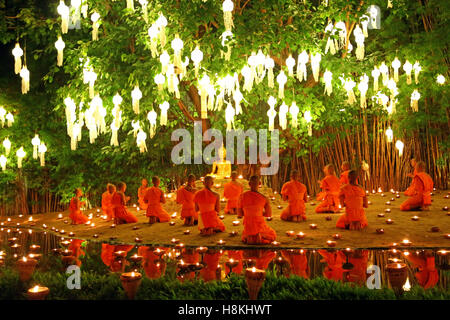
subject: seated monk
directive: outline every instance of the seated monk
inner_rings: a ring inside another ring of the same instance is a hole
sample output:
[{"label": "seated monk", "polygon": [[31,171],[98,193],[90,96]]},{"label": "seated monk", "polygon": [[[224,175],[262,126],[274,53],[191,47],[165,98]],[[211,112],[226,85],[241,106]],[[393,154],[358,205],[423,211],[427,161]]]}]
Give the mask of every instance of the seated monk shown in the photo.
[{"label": "seated monk", "polygon": [[272,212],[268,199],[258,191],[260,181],[258,176],[252,176],[249,181],[250,191],[244,192],[240,197],[238,215],[244,217],[243,223],[244,225],[244,229],[242,235],[242,242],[249,244],[268,244],[272,242],[276,239],[276,234],[274,230],[267,225],[264,217],[270,217]]},{"label": "seated monk", "polygon": [[325,212],[335,213],[339,212],[339,201],[340,183],[339,179],[335,176],[335,172],[333,164],[329,164],[324,167],[325,178],[320,181],[320,186],[324,193],[323,201],[316,207],[315,212],[318,213],[327,213]]},{"label": "seated monk", "polygon": [[[411,157],[410,161],[410,165],[413,170],[413,172],[407,174],[407,176],[413,179],[414,179],[414,177],[417,173],[416,166],[417,162],[415,158],[413,157]],[[411,187],[412,189],[412,184],[411,182],[410,188],[409,186],[405,192],[408,193],[412,192]]]},{"label": "seated monk", "polygon": [[196,192],[195,183],[195,176],[191,174],[188,178],[187,185],[180,187],[177,191],[176,198],[176,202],[182,205],[181,214],[181,218],[184,219],[184,225],[191,226],[198,223],[198,214],[195,209],[194,196]]},{"label": "seated monk", "polygon": [[116,191],[116,187],[112,184],[108,183],[107,186],[107,191],[105,191],[102,195],[102,209],[103,213],[107,216],[107,221],[110,221],[114,219],[114,210],[111,202],[112,200],[113,195]]},{"label": "seated monk", "polygon": [[203,181],[204,187],[202,190],[196,192],[195,197],[194,195],[195,210],[200,212],[200,216],[199,227],[202,235],[211,235],[217,232],[221,232],[225,231],[225,226],[223,222],[219,219],[218,214],[220,211],[220,199],[219,194],[215,193],[211,189],[214,183],[214,179],[210,176],[206,176]]},{"label": "seated monk", "polygon": [[138,201],[140,209],[146,210],[147,208],[147,203],[145,203],[144,198],[148,187],[148,183],[147,179],[142,179],[141,184],[141,185],[138,190]]},{"label": "seated monk", "polygon": [[146,215],[149,219],[149,223],[152,224],[156,222],[166,222],[170,221],[170,217],[168,213],[164,209],[161,204],[165,202],[164,192],[159,188],[160,180],[157,176],[152,178],[153,187],[148,188],[144,197],[144,202],[148,204]]},{"label": "seated monk", "polygon": [[117,191],[113,194],[112,201],[112,205],[114,208],[114,217],[115,224],[120,225],[118,224],[135,223],[139,220],[131,213],[127,210],[126,205],[127,201],[129,201],[130,197],[125,196],[126,186],[125,182],[119,182],[117,186]]},{"label": "seated monk", "polygon": [[424,172],[425,167],[425,163],[422,161],[418,161],[415,168],[416,173],[414,177],[411,185],[405,193],[405,195],[411,196],[400,205],[400,210],[404,211],[417,210],[429,210],[429,206],[431,205],[431,193],[433,190],[433,180],[428,174]]},{"label": "seated monk", "polygon": [[236,171],[231,172],[231,181],[225,184],[224,187],[224,196],[227,200],[227,203],[224,212],[228,214],[237,214],[238,204],[239,198],[243,192],[243,188],[241,184],[237,181],[238,175]]},{"label": "seated monk", "polygon": [[89,221],[88,217],[82,214],[81,209],[81,205],[82,207],[85,203],[80,200],[80,198],[83,194],[82,190],[80,188],[76,188],[74,192],[75,196],[71,199],[69,207],[70,212],[69,217],[72,221],[72,224],[84,224]]},{"label": "seated monk", "polygon": [[418,280],[418,284],[425,289],[427,289],[435,287],[439,280],[439,274],[435,262],[435,258],[431,252],[421,252],[418,254],[411,254],[404,257],[413,264],[413,267],[418,269],[418,272],[415,273],[416,279]]},{"label": "seated monk", "polygon": [[[341,168],[342,172],[340,176],[340,180],[341,186],[349,183],[348,175],[350,171],[350,163],[346,161],[345,161],[341,164]],[[356,181],[356,185],[358,182],[359,181]]]},{"label": "seated monk", "polygon": [[345,207],[345,212],[338,220],[336,226],[337,228],[341,228],[353,230],[360,230],[364,228],[368,225],[367,219],[365,215],[364,208],[368,208],[368,202],[366,194],[362,188],[356,184],[357,176],[357,172],[352,169],[348,175],[350,183],[342,186],[339,196],[340,202],[343,207]]},{"label": "seated monk", "polygon": [[281,193],[283,200],[288,201],[288,207],[284,209],[281,215],[281,219],[287,221],[302,221],[306,220],[306,211],[305,204],[307,201],[307,190],[305,185],[298,181],[299,179],[299,174],[297,170],[291,170],[290,181],[285,183],[282,188]]}]

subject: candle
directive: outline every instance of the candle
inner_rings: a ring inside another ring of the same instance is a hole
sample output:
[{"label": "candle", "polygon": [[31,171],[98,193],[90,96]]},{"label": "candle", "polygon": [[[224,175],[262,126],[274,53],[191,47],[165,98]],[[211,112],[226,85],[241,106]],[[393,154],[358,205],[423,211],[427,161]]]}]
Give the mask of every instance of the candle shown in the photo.
[{"label": "candle", "polygon": [[270,244],[274,246],[279,246],[280,244],[280,242],[274,241]]},{"label": "candle", "polygon": [[388,277],[389,281],[394,289],[401,289],[402,287],[405,283],[407,279],[407,267],[405,263],[389,263],[386,268],[388,273]]},{"label": "candle", "polygon": [[450,234],[444,234],[444,238],[449,239],[450,239]]},{"label": "candle", "polygon": [[138,226],[135,226],[131,229],[136,230],[140,229],[139,228]]},{"label": "candle", "polygon": [[233,237],[238,235],[238,232],[236,231],[231,231],[230,233],[230,237],[231,235]]},{"label": "candle", "polygon": [[177,212],[174,212],[171,216],[172,218],[176,218],[177,216]]},{"label": "candle", "polygon": [[302,232],[300,232],[296,234],[296,239],[303,239],[306,235]]},{"label": "candle", "polygon": [[265,279],[266,273],[264,270],[258,269],[254,267],[250,268],[247,268],[245,272],[245,276],[250,300],[256,300],[258,296],[259,291]]},{"label": "candle", "polygon": [[237,226],[241,223],[240,222],[239,220],[235,220],[232,222],[233,226]]},{"label": "candle", "polygon": [[289,237],[294,235],[294,231],[292,230],[288,231],[286,231],[286,235]]},{"label": "candle", "polygon": [[49,293],[49,288],[37,285],[28,290],[27,292],[27,296],[29,300],[44,300]]},{"label": "candle", "polygon": [[387,219],[386,222],[388,224],[393,224],[393,220],[391,219]]},{"label": "candle", "polygon": [[165,250],[163,250],[159,248],[155,249],[153,252],[156,256],[160,257],[165,254]]},{"label": "candle", "polygon": [[410,246],[412,244],[411,241],[407,240],[409,239],[405,239],[400,243],[404,246]]},{"label": "candle", "polygon": [[398,194],[397,193],[395,197],[397,198],[400,198],[400,195]]},{"label": "candle", "polygon": [[172,238],[171,241],[171,243],[176,244],[177,244],[181,241],[180,240],[176,238]]},{"label": "candle", "polygon": [[16,263],[17,268],[18,268],[20,280],[24,282],[30,280],[35,269],[36,263],[37,265],[37,260],[28,258],[24,256],[23,258],[18,260]]},{"label": "candle", "polygon": [[382,193],[381,196],[384,197],[385,197],[385,194]]},{"label": "candle", "polygon": [[376,216],[381,217],[385,217],[385,214],[384,213],[380,213]]},{"label": "candle", "polygon": [[272,221],[274,219],[271,217],[266,217],[267,222],[268,221]]},{"label": "candle", "polygon": [[341,234],[335,234],[331,237],[333,237],[333,239],[338,240],[342,238]]},{"label": "candle", "polygon": [[273,201],[276,199],[275,196],[272,196],[271,199]]},{"label": "candle", "polygon": [[58,214],[58,219],[62,219],[63,217],[63,215],[62,214]]},{"label": "candle", "polygon": [[379,228],[375,230],[377,231],[376,232],[379,234],[384,234],[384,229],[380,228]]},{"label": "candle", "polygon": [[235,260],[231,258],[232,259],[230,259],[225,263],[226,265],[230,270],[231,273],[233,271],[231,270],[239,264],[239,261],[237,260]]},{"label": "candle", "polygon": [[417,216],[413,216],[411,219],[414,221],[418,221],[419,219],[419,217]]},{"label": "candle", "polygon": [[313,202],[311,202],[310,205],[313,206],[316,204]]},{"label": "candle", "polygon": [[180,250],[181,250],[186,246],[182,243],[179,243],[175,245],[175,249]]},{"label": "candle", "polygon": [[32,253],[36,253],[39,252],[40,248],[40,247],[41,246],[37,245],[34,244],[30,246],[30,250]]},{"label": "candle", "polygon": [[449,207],[447,206],[446,206],[441,209],[444,211],[449,211]]},{"label": "candle", "polygon": [[137,237],[135,239],[136,244],[137,243],[141,243],[142,241],[143,240]]},{"label": "candle", "polygon": [[206,247],[197,247],[196,250],[199,254],[203,254],[207,252],[208,250],[208,248]]},{"label": "candle", "polygon": [[326,241],[328,242],[326,242],[329,247],[335,247],[336,245],[336,241],[328,240]]},{"label": "candle", "polygon": [[330,216],[326,216],[325,219],[327,221],[331,221],[332,219],[332,217]]},{"label": "candle", "polygon": [[60,244],[65,247],[68,247],[71,243],[71,241],[67,240],[63,240],[65,241],[61,241]]},{"label": "candle", "polygon": [[310,224],[310,228],[313,229],[317,229],[317,225],[315,224]]},{"label": "candle", "polygon": [[224,203],[226,202],[226,199],[225,198],[221,198],[221,202]]},{"label": "candle", "polygon": [[434,226],[431,228],[431,232],[439,232],[440,230],[440,228],[436,226]]},{"label": "candle", "polygon": [[220,215],[219,217],[222,221],[225,217],[224,215]]},{"label": "candle", "polygon": [[115,224],[111,224],[110,228],[115,228],[117,226]]},{"label": "candle", "polygon": [[170,221],[172,222],[169,222],[170,227],[171,226],[175,226],[175,222],[174,221]]},{"label": "candle", "polygon": [[184,233],[184,235],[189,235],[190,234],[190,230],[185,230]]},{"label": "candle", "polygon": [[143,256],[142,256],[135,254],[129,258],[130,261],[136,264],[140,263],[143,259]]},{"label": "candle", "polygon": [[133,300],[140,284],[141,282],[142,276],[140,273],[136,272],[132,271],[134,272],[123,273],[121,274],[120,279],[123,287],[126,293],[128,298],[131,300]]},{"label": "candle", "polygon": [[384,212],[390,213],[391,211],[392,210],[388,208],[384,210],[386,211]]},{"label": "candle", "polygon": [[395,198],[390,198],[390,201],[395,201]]},{"label": "candle", "polygon": [[240,175],[239,174],[238,179],[243,179],[243,177],[244,176]]},{"label": "candle", "polygon": [[93,236],[94,238],[98,238],[99,237],[98,234],[94,234]]},{"label": "candle", "polygon": [[389,201],[385,202],[386,205],[390,205],[391,203],[392,202]]},{"label": "candle", "polygon": [[219,245],[223,245],[227,242],[221,239],[216,243]]}]

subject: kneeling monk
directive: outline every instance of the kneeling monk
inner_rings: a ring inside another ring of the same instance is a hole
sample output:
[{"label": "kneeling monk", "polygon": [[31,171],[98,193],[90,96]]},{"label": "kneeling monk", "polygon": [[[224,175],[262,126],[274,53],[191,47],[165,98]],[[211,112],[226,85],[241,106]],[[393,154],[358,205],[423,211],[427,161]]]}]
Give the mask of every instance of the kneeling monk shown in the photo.
[{"label": "kneeling monk", "polygon": [[433,190],[433,180],[428,174],[424,172],[425,167],[425,163],[422,161],[418,161],[415,168],[415,174],[411,185],[404,194],[411,197],[404,201],[400,206],[400,210],[405,211],[415,210],[419,209],[424,210],[429,210],[429,206],[431,205],[431,193]]},{"label": "kneeling monk", "polygon": [[238,204],[239,199],[243,191],[243,189],[242,185],[238,182],[237,181],[238,176],[237,172],[233,171],[231,174],[231,182],[226,183],[224,186],[224,197],[227,199],[227,203],[224,211],[229,214],[237,214]]},{"label": "kneeling monk", "polygon": [[126,204],[130,197],[125,196],[126,186],[125,182],[119,182],[117,186],[117,190],[114,194],[112,198],[112,204],[114,208],[114,216],[115,224],[119,224],[134,223],[138,222],[137,218],[131,213],[126,209]]},{"label": "kneeling monk", "polygon": [[177,190],[176,201],[177,203],[182,205],[181,214],[181,218],[184,219],[184,225],[191,226],[198,223],[198,214],[195,209],[194,196],[196,192],[195,183],[195,176],[191,174],[188,176],[188,180],[186,185],[181,187]]},{"label": "kneeling monk", "polygon": [[306,220],[306,211],[305,204],[307,201],[307,193],[306,186],[299,181],[299,174],[297,170],[293,170],[290,175],[291,181],[285,183],[282,188],[281,193],[283,200],[288,201],[288,207],[284,209],[281,215],[281,220],[292,221],[299,221]]},{"label": "kneeling monk", "polygon": [[111,202],[112,200],[113,195],[116,191],[116,187],[112,184],[108,183],[107,186],[107,191],[105,191],[102,195],[102,209],[103,213],[107,216],[107,221],[110,221],[114,219],[114,210]]},{"label": "kneeling monk", "polygon": [[348,175],[350,171],[350,163],[346,161],[345,161],[341,164],[341,168],[342,172],[340,176],[340,180],[341,186],[344,185],[351,183],[349,181]]},{"label": "kneeling monk", "polygon": [[85,203],[81,201],[80,202],[80,198],[83,194],[81,189],[80,188],[76,188],[74,192],[75,196],[71,199],[69,208],[70,212],[69,217],[72,221],[72,224],[83,224],[89,221],[88,217],[82,214],[81,209],[81,205],[82,207]]},{"label": "kneeling monk", "polygon": [[152,180],[153,186],[147,189],[146,193],[144,197],[144,202],[148,204],[146,216],[149,217],[149,223],[151,224],[157,222],[169,222],[170,218],[169,214],[165,211],[161,204],[165,202],[164,192],[159,188],[160,180],[156,175]]},{"label": "kneeling monk", "polygon": [[144,200],[145,195],[148,187],[148,183],[147,179],[142,179],[141,184],[141,185],[138,190],[138,201],[140,209],[146,210],[147,209],[147,205]]},{"label": "kneeling monk", "polygon": [[276,232],[266,224],[264,217],[271,217],[271,208],[268,199],[258,191],[260,181],[258,176],[252,176],[249,181],[249,185],[251,190],[243,193],[240,198],[239,203],[238,215],[244,217],[244,228],[242,236],[242,242],[249,244],[268,244],[272,242],[276,239]]},{"label": "kneeling monk", "polygon": [[194,195],[195,210],[200,212],[200,218],[199,228],[202,234],[206,235],[210,235],[216,232],[221,232],[225,231],[225,226],[221,220],[219,219],[218,214],[220,211],[220,195],[210,190],[214,183],[213,176],[206,176],[204,179],[204,188],[201,190],[196,192],[195,197]]},{"label": "kneeling monk", "polygon": [[341,205],[345,207],[345,213],[339,218],[335,227],[348,229],[353,230],[359,230],[365,228],[368,224],[363,207],[364,208],[368,208],[368,202],[366,194],[362,188],[356,184],[357,176],[357,172],[353,170],[348,173],[349,182],[351,183],[342,186],[339,196]]},{"label": "kneeling monk", "polygon": [[320,186],[324,193],[324,198],[322,202],[316,207],[315,212],[320,213],[333,212],[331,213],[339,212],[339,201],[340,183],[339,179],[335,176],[335,172],[333,164],[329,164],[324,167],[325,178],[321,182],[320,180],[321,185]]}]

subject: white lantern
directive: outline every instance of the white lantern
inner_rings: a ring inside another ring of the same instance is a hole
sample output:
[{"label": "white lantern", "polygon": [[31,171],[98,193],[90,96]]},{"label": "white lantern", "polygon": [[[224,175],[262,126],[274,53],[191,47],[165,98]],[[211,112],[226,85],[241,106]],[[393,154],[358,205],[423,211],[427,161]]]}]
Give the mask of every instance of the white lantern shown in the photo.
[{"label": "white lantern", "polygon": [[15,47],[12,51],[15,61],[15,74],[19,74],[21,70],[22,67],[22,63],[21,58],[23,55],[23,51],[20,47],[20,43],[16,43]]},{"label": "white lantern", "polygon": [[443,85],[444,84],[446,80],[444,76],[441,74],[439,74],[436,79],[436,81],[439,85]]},{"label": "white lantern", "polygon": [[39,145],[38,152],[39,150],[40,164],[41,166],[45,166],[45,153],[47,150],[47,149],[46,145],[42,143],[42,144]]},{"label": "white lantern", "polygon": [[415,77],[415,83],[418,84],[419,82],[419,73],[420,73],[422,69],[418,61],[417,60],[413,66]]},{"label": "white lantern", "polygon": [[240,105],[240,104],[244,97],[243,96],[243,95],[239,89],[236,89],[233,94],[233,99],[235,102],[235,109],[236,115],[238,115],[242,113],[242,109]]},{"label": "white lantern", "polygon": [[313,73],[313,76],[316,82],[320,81],[319,80],[319,71],[320,67],[321,55],[320,53],[316,53],[311,55],[311,65]]},{"label": "white lantern", "polygon": [[307,124],[308,130],[308,135],[311,136],[312,136],[312,119],[311,112],[308,110],[304,112],[304,118]]},{"label": "white lantern", "polygon": [[3,142],[3,146],[5,149],[6,155],[9,155],[11,148],[11,143],[9,139],[7,138],[5,138]]},{"label": "white lantern", "polygon": [[25,64],[20,71],[20,76],[22,79],[22,94],[25,94],[29,92],[30,87],[30,73]]},{"label": "white lantern", "polygon": [[287,127],[287,117],[286,117],[288,110],[289,112],[289,107],[283,102],[279,109],[279,124],[280,126],[284,131]]},{"label": "white lantern", "polygon": [[88,73],[86,75],[86,79],[89,84],[89,95],[90,99],[93,99],[94,97],[94,88],[95,82],[97,79],[97,73],[96,73],[93,71],[88,71]]},{"label": "white lantern", "polygon": [[398,140],[397,140],[395,145],[399,152],[399,156],[402,156],[404,148],[404,143],[402,141]]},{"label": "white lantern", "polygon": [[398,83],[399,77],[398,71],[401,65],[401,62],[399,61],[397,57],[395,57],[395,58],[391,65],[394,70],[394,81]]},{"label": "white lantern", "polygon": [[162,74],[166,74],[170,60],[170,57],[166,50],[164,50],[160,56],[160,60],[162,67]]},{"label": "white lantern", "polygon": [[293,101],[291,106],[289,110],[290,113],[292,118],[291,123],[291,125],[295,128],[297,128],[298,124],[298,118],[299,110],[298,106],[297,106],[295,101]]},{"label": "white lantern", "polygon": [[[338,32],[339,38],[339,43],[338,47],[342,49],[343,48],[344,48],[347,41],[347,29],[345,23],[342,21],[340,21],[336,23],[334,27]],[[337,48],[336,49],[337,51]]]},{"label": "white lantern", "polygon": [[366,108],[367,106],[366,99],[366,95],[368,88],[368,77],[364,74],[365,75],[361,77],[361,81],[358,85],[358,89],[360,92],[360,107],[362,108]]},{"label": "white lantern", "polygon": [[375,66],[371,74],[374,79],[374,91],[377,92],[378,90],[378,81],[380,74],[380,70]]},{"label": "white lantern", "polygon": [[158,54],[157,45],[157,41],[159,33],[159,29],[156,23],[153,23],[148,30],[148,34],[150,38],[150,46],[152,57],[155,58]]},{"label": "white lantern", "polygon": [[166,101],[163,102],[163,103],[159,105],[160,110],[161,108],[160,125],[162,126],[166,126],[167,124],[167,119],[168,117],[167,112],[170,106],[168,102]]},{"label": "white lantern", "polygon": [[166,44],[166,40],[165,27],[166,27],[168,22],[164,15],[161,12],[156,22],[157,25],[159,29],[159,35],[161,47],[164,48]]},{"label": "white lantern", "polygon": [[222,50],[221,52],[222,57],[224,55],[225,60],[228,61],[230,60],[231,56],[231,46],[230,42],[233,38],[233,34],[231,31],[227,30],[228,31],[223,32],[220,38],[223,40],[221,41],[222,47],[227,47],[227,51],[224,53]]},{"label": "white lantern", "polygon": [[332,82],[331,84],[332,78],[332,72],[331,72],[328,70],[326,70],[323,77],[325,85],[325,89],[324,93],[330,96],[332,92]]},{"label": "white lantern", "polygon": [[191,53],[191,60],[193,61],[195,69],[195,76],[197,79],[200,64],[203,59],[203,53],[199,48],[197,45],[195,49]]},{"label": "white lantern", "polygon": [[119,127],[115,126],[114,120],[110,126],[112,134],[111,136],[110,145],[115,146],[119,146],[118,135],[118,133]]},{"label": "white lantern", "polygon": [[244,77],[244,84],[243,89],[249,92],[252,90],[253,82],[254,78],[254,74],[251,68],[247,65],[246,65],[242,68],[241,73]]},{"label": "white lantern", "polygon": [[325,29],[325,33],[329,35],[327,41],[327,43],[325,49],[325,54],[327,54],[329,50],[331,54],[334,55],[336,52],[336,48],[334,40],[331,36],[333,36],[335,32],[335,31],[334,27],[332,23],[329,23]]},{"label": "white lantern", "polygon": [[276,116],[276,112],[274,108],[271,106],[267,112],[267,115],[269,119],[269,124],[268,129],[269,131],[273,131],[274,129],[274,120]]},{"label": "white lantern", "polygon": [[62,34],[66,34],[68,31],[68,27],[69,17],[70,11],[68,6],[66,6],[64,1],[62,0],[60,0],[60,4],[58,5],[57,10],[58,14],[60,15],[62,20],[61,25],[61,30]]},{"label": "white lantern", "polygon": [[364,40],[365,38],[363,33],[358,24],[355,28],[353,33],[355,38],[355,42],[357,43],[356,54],[356,58],[359,60],[363,60],[364,58]]},{"label": "white lantern", "polygon": [[37,159],[38,155],[38,148],[41,142],[38,135],[36,134],[34,138],[31,141],[31,142],[33,146],[33,159]]},{"label": "white lantern", "polygon": [[356,98],[354,93],[353,90],[356,84],[353,80],[349,79],[346,79],[344,82],[344,87],[347,92],[348,99],[347,102],[351,105],[356,102]]},{"label": "white lantern", "polygon": [[68,11],[72,11],[70,23],[69,27],[72,28],[80,28],[79,23],[80,25],[81,11],[81,6],[82,0],[71,0],[71,7]]},{"label": "white lantern", "polygon": [[141,5],[142,6],[143,18],[146,23],[148,23],[148,0],[139,0],[139,2]]},{"label": "white lantern", "polygon": [[92,39],[93,41],[97,41],[98,39],[98,35],[99,23],[100,15],[98,12],[94,12],[91,16],[91,20],[93,23]]},{"label": "white lantern", "polygon": [[368,37],[368,26],[370,18],[366,15],[362,15],[360,19],[360,24],[361,22],[364,37]]},{"label": "white lantern", "polygon": [[388,126],[388,130],[387,128],[385,134],[386,134],[387,142],[391,143],[393,140],[393,131],[390,126],[389,128]]},{"label": "white lantern", "polygon": [[201,119],[207,119],[207,98],[208,90],[210,83],[210,79],[208,75],[204,74],[203,78],[199,81],[201,104]]},{"label": "white lantern", "polygon": [[140,129],[141,129],[140,125],[139,120],[135,121],[136,120],[132,120],[131,124],[133,129],[133,136],[136,137],[137,137],[137,134]]},{"label": "white lantern", "polygon": [[22,168],[22,161],[25,156],[26,156],[26,152],[24,151],[23,147],[21,147],[17,150],[16,155],[18,159],[18,168]]},{"label": "white lantern", "polygon": [[174,66],[180,70],[181,70],[182,66],[181,55],[181,51],[183,48],[183,42],[179,37],[177,34],[173,40],[172,39],[171,46],[174,51]]},{"label": "white lantern", "polygon": [[411,107],[414,112],[418,112],[418,100],[419,100],[421,96],[417,89],[415,89],[411,95],[411,104],[410,102]]},{"label": "white lantern", "polygon": [[278,95],[279,99],[284,99],[284,87],[287,81],[287,77],[282,69],[280,72],[278,76],[277,77],[277,82],[279,86]]},{"label": "white lantern", "polygon": [[0,108],[0,120],[2,128],[4,126],[6,111],[1,105]]},{"label": "white lantern", "polygon": [[265,66],[266,61],[266,57],[263,53],[261,49],[259,49],[257,54],[255,58],[257,75],[256,77],[257,79],[257,83],[261,83],[262,82],[264,78],[266,73]]},{"label": "white lantern", "polygon": [[412,83],[411,74],[412,69],[412,65],[407,59],[404,65],[403,64],[403,69],[405,72],[407,76],[407,83],[408,85]]},{"label": "white lantern", "polygon": [[158,91],[162,91],[163,90],[163,86],[165,82],[165,76],[162,74],[157,74],[154,78],[155,83],[157,84],[158,90]]},{"label": "white lantern", "polygon": [[274,75],[273,71],[274,65],[274,61],[270,56],[266,56],[264,64],[267,71],[268,77],[268,86],[269,88],[273,88],[274,86]]},{"label": "white lantern", "polygon": [[300,82],[308,80],[307,79],[307,71],[306,64],[309,60],[309,57],[306,51],[302,51],[299,55],[298,57],[297,64],[297,77]]},{"label": "white lantern", "polygon": [[2,171],[5,171],[6,170],[7,158],[3,155],[1,155],[0,158],[0,165],[2,169]]},{"label": "white lantern", "polygon": [[133,112],[134,110],[135,114],[139,114],[139,102],[142,97],[142,93],[137,84],[131,93],[132,99]]},{"label": "white lantern", "polygon": [[147,118],[150,123],[150,138],[153,138],[156,133],[156,127],[157,113],[153,110],[152,110],[147,114]]},{"label": "white lantern", "polygon": [[131,9],[129,10],[134,11],[134,0],[127,0],[127,9]]},{"label": "white lantern", "polygon": [[232,126],[234,122],[235,111],[231,104],[229,102],[225,110],[225,118],[227,125],[227,129],[225,130],[230,131],[232,128]]},{"label": "white lantern", "polygon": [[65,47],[65,45],[64,41],[63,41],[61,36],[59,36],[57,41],[55,43],[55,47],[57,50],[57,66],[62,66],[63,64],[63,51]]},{"label": "white lantern", "polygon": [[389,70],[385,62],[384,62],[380,65],[379,70],[382,76],[382,82],[384,86],[386,86],[389,78]]},{"label": "white lantern", "polygon": [[224,20],[225,29],[228,31],[231,31],[234,25],[233,22],[232,12],[234,8],[234,4],[232,0],[224,0],[224,1],[222,5]]},{"label": "white lantern", "polygon": [[291,78],[292,77],[294,76],[294,72],[293,69],[295,65],[295,60],[292,56],[291,53],[288,58],[286,60],[286,65],[288,68],[288,74]]},{"label": "white lantern", "polygon": [[146,142],[147,135],[143,130],[139,130],[138,135],[137,133],[136,141],[138,146],[140,150],[140,153],[145,153],[143,152],[147,151]]}]

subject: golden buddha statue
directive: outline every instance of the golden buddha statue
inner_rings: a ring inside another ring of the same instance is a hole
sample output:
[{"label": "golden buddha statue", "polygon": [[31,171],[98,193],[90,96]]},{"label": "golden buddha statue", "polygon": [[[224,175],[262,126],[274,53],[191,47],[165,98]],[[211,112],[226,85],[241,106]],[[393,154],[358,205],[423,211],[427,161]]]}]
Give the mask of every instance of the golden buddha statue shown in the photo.
[{"label": "golden buddha statue", "polygon": [[223,179],[231,176],[231,162],[227,160],[226,159],[226,150],[222,143],[222,147],[219,149],[219,153],[220,161],[216,162],[215,160],[213,163],[213,167],[211,172],[212,173],[208,174],[216,178]]}]

